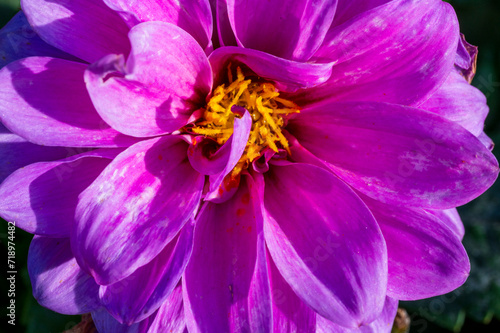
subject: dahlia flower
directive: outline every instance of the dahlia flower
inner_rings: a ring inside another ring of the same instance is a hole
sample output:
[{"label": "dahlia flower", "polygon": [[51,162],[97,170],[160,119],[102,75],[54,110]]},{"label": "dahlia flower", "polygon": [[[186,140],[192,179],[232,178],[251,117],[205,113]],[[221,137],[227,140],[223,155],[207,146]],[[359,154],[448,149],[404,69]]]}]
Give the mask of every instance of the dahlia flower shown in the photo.
[{"label": "dahlia flower", "polygon": [[35,235],[29,249],[28,268],[35,298],[45,307],[64,314],[90,313],[99,332],[390,332],[399,300],[414,300],[446,293],[460,286],[468,278],[469,262],[461,241],[464,230],[455,208],[482,194],[496,179],[499,165],[490,151],[492,144],[482,131],[488,109],[483,95],[469,84],[474,72],[476,49],[462,38],[452,6],[439,0],[221,1],[24,0],[21,11],[0,33],[18,42],[2,44],[4,68],[0,72],[0,114],[2,125],[2,174],[0,216]]}]

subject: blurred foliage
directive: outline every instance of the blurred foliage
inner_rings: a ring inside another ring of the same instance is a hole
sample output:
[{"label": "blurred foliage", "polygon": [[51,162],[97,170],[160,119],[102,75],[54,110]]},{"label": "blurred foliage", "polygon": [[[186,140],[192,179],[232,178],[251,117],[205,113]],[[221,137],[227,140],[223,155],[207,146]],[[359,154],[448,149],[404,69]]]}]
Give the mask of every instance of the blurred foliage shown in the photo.
[{"label": "blurred foliage", "polygon": [[[401,306],[407,309],[412,320],[411,333],[472,332],[500,332],[500,182],[498,182],[479,198],[459,209],[466,228],[466,233],[463,241],[471,260],[471,274],[464,286],[446,295],[425,300],[410,302],[401,302]],[[479,46],[478,71],[473,82],[487,97],[490,111],[485,128],[487,134],[496,142],[500,142],[500,26],[500,0],[450,0],[458,15],[462,31],[470,43]],[[16,327],[9,327],[9,332],[26,332],[30,333],[61,332],[70,328],[80,321],[79,316],[66,316],[58,314],[42,307],[33,298],[27,270],[27,252],[32,236],[17,228],[15,236],[17,277],[16,275]],[[0,28],[20,9],[19,0],[0,0]],[[0,221],[0,247],[3,253],[7,253],[7,223]],[[8,301],[6,293],[8,287],[6,278],[1,278],[0,283],[2,307],[5,310]],[[499,148],[493,152],[500,159]]]}]

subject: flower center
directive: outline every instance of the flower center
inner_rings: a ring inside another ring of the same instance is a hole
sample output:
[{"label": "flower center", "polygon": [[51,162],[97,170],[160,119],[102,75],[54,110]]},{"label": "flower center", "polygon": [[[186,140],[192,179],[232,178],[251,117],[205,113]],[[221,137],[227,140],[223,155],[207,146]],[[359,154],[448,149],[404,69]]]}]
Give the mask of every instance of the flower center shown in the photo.
[{"label": "flower center", "polygon": [[240,67],[237,67],[236,76],[234,80],[230,64],[228,70],[228,85],[222,84],[216,88],[204,111],[203,120],[197,123],[191,130],[195,133],[213,138],[222,146],[232,135],[235,116],[241,118],[246,110],[250,113],[252,120],[252,125],[249,137],[244,151],[238,163],[231,173],[236,176],[252,162],[263,154],[264,150],[268,147],[278,154],[280,148],[284,149],[290,154],[288,142],[281,130],[284,127],[287,115],[300,112],[299,108],[295,103],[279,97],[279,93],[273,84],[264,82],[258,78],[245,78]]}]

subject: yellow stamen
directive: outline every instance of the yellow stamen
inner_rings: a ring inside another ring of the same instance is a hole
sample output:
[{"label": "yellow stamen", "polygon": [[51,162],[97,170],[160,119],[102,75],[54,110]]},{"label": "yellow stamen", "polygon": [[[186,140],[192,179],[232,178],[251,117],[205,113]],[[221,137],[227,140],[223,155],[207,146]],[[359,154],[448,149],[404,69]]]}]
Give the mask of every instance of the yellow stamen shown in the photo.
[{"label": "yellow stamen", "polygon": [[228,65],[228,86],[220,85],[214,90],[213,95],[207,104],[202,121],[198,122],[191,130],[195,133],[210,137],[216,140],[218,144],[222,145],[230,138],[233,132],[234,119],[235,115],[230,109],[235,105],[244,107],[250,114],[252,118],[252,125],[248,141],[242,156],[232,172],[233,176],[237,175],[259,156],[267,146],[278,154],[279,145],[290,153],[288,142],[281,131],[284,121],[283,116],[301,111],[295,103],[277,96],[280,95],[273,84],[245,78],[239,66],[236,72],[236,79],[231,71],[231,65]]}]

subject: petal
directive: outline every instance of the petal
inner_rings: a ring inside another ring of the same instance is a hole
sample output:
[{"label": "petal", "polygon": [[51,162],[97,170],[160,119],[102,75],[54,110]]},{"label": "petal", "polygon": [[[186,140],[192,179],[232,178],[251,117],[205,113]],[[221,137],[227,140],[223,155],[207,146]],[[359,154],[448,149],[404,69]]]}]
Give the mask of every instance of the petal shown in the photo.
[{"label": "petal", "polygon": [[81,270],[72,254],[70,246],[70,242],[68,238],[48,238],[39,236],[35,236],[32,241],[29,249],[28,258],[28,271],[33,289],[33,295],[41,305],[59,313],[66,314],[83,314],[94,310],[100,307],[98,295],[98,286],[94,281],[91,276]]},{"label": "petal", "polygon": [[203,50],[189,34],[174,25],[161,22],[145,22],[132,28],[129,35],[133,49],[125,65],[122,56],[110,55],[89,67],[85,74],[85,81],[94,105],[103,119],[115,129],[123,133],[134,136],[153,136],[171,132],[185,125],[190,115],[205,103],[205,98],[211,90],[212,80],[210,66]]},{"label": "petal", "polygon": [[432,94],[428,100],[417,106],[419,108],[433,112],[459,124],[476,136],[478,136],[483,132],[484,122],[489,110],[485,97],[480,90],[469,84],[458,72],[454,70],[450,74],[445,82],[436,92]]},{"label": "petal", "polygon": [[20,10],[0,31],[0,68],[16,60],[32,56],[47,56],[78,61],[78,59],[44,42],[33,30],[29,24],[24,13]]},{"label": "petal", "polygon": [[11,173],[20,168],[36,162],[45,161],[49,161],[61,159],[74,155],[83,151],[82,149],[78,149],[63,147],[49,147],[33,144],[15,134],[11,133],[0,123],[0,155],[3,157],[0,160],[0,183],[4,181]]},{"label": "petal", "polygon": [[112,315],[120,321],[129,325],[136,322],[141,321],[154,313],[169,296],[176,286],[182,275],[190,257],[193,245],[193,226],[188,223],[181,231],[179,237],[175,238],[167,244],[160,254],[147,264],[139,268],[129,276],[117,282],[107,286],[101,286],[100,291],[100,298],[102,303]]},{"label": "petal", "polygon": [[167,136],[140,142],[132,146],[116,157],[93,183],[79,197],[79,201],[76,211],[76,222],[72,234],[72,248],[81,267],[93,275],[99,284],[106,285],[116,282],[131,274],[138,268],[148,263],[162,251],[165,246],[178,232],[197,210],[205,178],[192,169],[186,155],[188,144],[178,137]]},{"label": "petal", "polygon": [[307,61],[320,46],[332,22],[337,4],[337,0],[331,1],[324,0],[316,1],[298,0],[291,2],[286,0],[276,1],[249,1],[227,0],[229,20],[240,46],[265,52],[282,58],[299,61]]},{"label": "petal", "polygon": [[308,88],[323,83],[331,76],[332,63],[322,64],[297,62],[276,57],[266,53],[254,50],[229,46],[216,49],[209,57],[210,63],[215,77],[222,74],[225,75],[228,61],[243,63],[259,76],[272,81],[276,82],[278,89],[287,92],[296,90],[300,88]]},{"label": "petal", "polygon": [[463,284],[469,275],[470,266],[467,254],[457,235],[444,222],[432,215],[422,210],[383,204],[371,199],[363,198],[378,222],[386,241],[389,263],[388,296],[401,300],[413,300],[431,297],[447,293],[457,288]]},{"label": "petal", "polygon": [[101,308],[91,313],[94,324],[98,332],[128,333],[142,333],[151,332],[148,330],[151,319],[148,318],[138,323],[131,325],[122,324],[119,322],[104,309],[106,308]]},{"label": "petal", "polygon": [[228,157],[226,166],[221,172],[210,177],[210,186],[209,193],[207,193],[205,199],[215,198],[220,195],[219,191],[224,190],[224,186],[221,187],[225,177],[234,169],[241,157],[246,147],[252,125],[252,119],[249,112],[246,111],[241,119],[236,117],[234,120],[234,128],[233,133],[229,140],[231,140],[230,144],[232,148],[228,152]]},{"label": "petal", "polygon": [[217,38],[220,46],[237,46],[238,44],[230,23],[229,19],[228,14],[227,0],[211,0],[212,10],[215,14],[215,19],[216,23],[217,35],[213,38]]},{"label": "petal", "polygon": [[460,240],[464,238],[465,230],[464,225],[456,208],[444,210],[427,210],[427,212],[437,217],[438,219],[452,230],[453,230]]},{"label": "petal", "polygon": [[408,105],[423,99],[443,83],[453,66],[459,35],[457,18],[453,9],[449,4],[438,0],[395,0],[359,15],[345,23],[330,30],[323,45],[314,56],[315,61],[336,61],[332,71],[332,76],[326,84],[311,90],[304,91],[297,97],[300,104],[320,102],[325,99],[340,101],[377,101]]},{"label": "petal", "polygon": [[351,329],[337,325],[334,323],[318,315],[317,316],[317,333],[329,333],[333,332],[338,333],[390,333],[396,316],[398,305],[398,301],[389,297],[386,297],[383,310],[380,316],[370,323],[359,327],[360,328]]},{"label": "petal", "polygon": [[91,63],[110,53],[120,53],[127,54],[130,48],[127,37],[128,28],[120,17],[100,0],[83,0],[61,1],[39,0],[21,0],[21,6],[34,30],[49,44],[59,49]]},{"label": "petal", "polygon": [[332,28],[337,26],[355,17],[360,14],[366,12],[393,0],[358,0],[354,1],[338,1],[337,7],[332,25]]},{"label": "petal", "polygon": [[212,34],[212,17],[209,0],[193,1],[186,1],[164,0],[149,0],[137,2],[133,2],[122,0],[103,0],[107,5],[114,10],[128,22],[131,27],[141,22],[154,21],[160,21],[170,23],[176,25],[191,34],[198,42],[204,50],[209,45]]},{"label": "petal", "polygon": [[273,165],[265,175],[264,212],[265,223],[264,228],[267,246],[278,269],[295,293],[316,312],[332,321],[344,326],[355,327],[371,321],[377,317],[382,309],[386,289],[387,273],[387,257],[385,245],[381,232],[371,214],[364,204],[352,190],[331,173],[311,165],[297,163],[281,166]]},{"label": "petal", "polygon": [[476,73],[477,61],[478,47],[474,46],[470,44],[465,40],[465,36],[461,33],[455,60],[455,67],[458,71],[462,77],[466,79],[468,83],[471,83],[473,78]]},{"label": "petal", "polygon": [[46,57],[32,57],[19,60],[9,64],[0,71],[0,117],[3,124],[11,131],[34,143],[51,146],[86,147],[108,147],[127,146],[134,143],[136,139],[124,136],[112,129],[103,121],[94,108],[85,87],[83,76],[86,66],[85,64],[59,59]]},{"label": "petal", "polygon": [[382,103],[363,103],[334,103],[305,110],[295,119],[291,120],[287,128],[299,141],[308,150],[318,157],[328,162],[335,173],[353,187],[367,195],[382,202],[436,209],[446,209],[464,204],[478,196],[491,186],[498,174],[498,163],[493,155],[484,147],[480,141],[462,127],[435,115],[418,109]]},{"label": "petal", "polygon": [[207,203],[197,218],[193,254],[183,277],[184,297],[187,327],[190,332],[269,332],[271,328],[269,300],[269,288],[266,277],[265,244],[262,235],[262,226],[261,215],[256,212],[255,196],[247,187],[253,185],[249,177],[242,177],[242,183],[236,194],[228,201],[222,204]]},{"label": "petal", "polygon": [[0,214],[5,220],[16,221],[17,226],[26,231],[34,234],[55,237],[69,237],[71,228],[73,224],[74,216],[79,194],[91,184],[119,151],[105,150],[96,150],[91,152],[79,154],[62,160],[51,162],[43,162],[32,164],[16,171],[0,185],[0,195],[3,199],[0,203]]},{"label": "petal", "polygon": [[303,302],[293,291],[285,280],[280,274],[269,253],[267,253],[268,266],[270,283],[272,294],[272,306],[273,332],[281,333],[304,332],[316,332],[315,328],[316,322],[316,313]]},{"label": "petal", "polygon": [[182,286],[179,284],[170,294],[166,300],[163,303],[154,317],[154,320],[150,320],[151,323],[148,332],[153,333],[158,332],[181,333],[186,332],[186,324],[184,316],[183,300],[182,295]]}]

